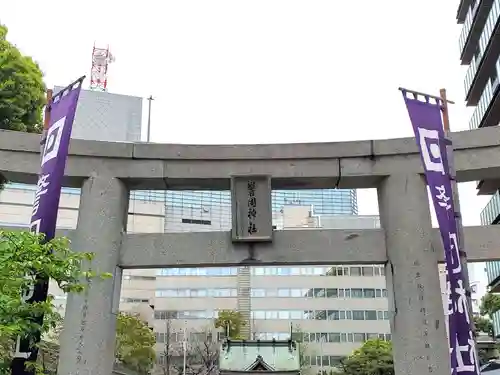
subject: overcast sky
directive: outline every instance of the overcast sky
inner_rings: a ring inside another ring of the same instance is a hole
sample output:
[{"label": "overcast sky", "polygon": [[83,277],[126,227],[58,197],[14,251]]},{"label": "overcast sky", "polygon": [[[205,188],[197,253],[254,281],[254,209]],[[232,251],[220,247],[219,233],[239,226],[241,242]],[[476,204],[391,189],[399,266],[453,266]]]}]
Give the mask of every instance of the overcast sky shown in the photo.
[{"label": "overcast sky", "polygon": [[[398,86],[438,94],[441,87],[448,89],[448,97],[458,103],[451,107],[451,130],[466,130],[473,110],[465,108],[463,82],[466,70],[459,62],[458,38],[461,28],[455,20],[458,1],[425,0],[347,1],[317,0],[238,0],[124,1],[2,0],[0,21],[9,27],[9,39],[37,60],[45,74],[47,86],[66,85],[81,75],[90,73],[92,47],[95,41],[98,47],[109,45],[117,60],[109,68],[109,92],[145,96],[153,95],[152,138],[155,142],[204,143],[262,143],[332,141],[390,138],[412,135],[411,125]],[[464,222],[469,225],[479,224],[479,213],[489,198],[475,196],[474,183],[460,185]],[[372,191],[363,191],[359,194],[361,214],[377,214],[376,194]]]}]

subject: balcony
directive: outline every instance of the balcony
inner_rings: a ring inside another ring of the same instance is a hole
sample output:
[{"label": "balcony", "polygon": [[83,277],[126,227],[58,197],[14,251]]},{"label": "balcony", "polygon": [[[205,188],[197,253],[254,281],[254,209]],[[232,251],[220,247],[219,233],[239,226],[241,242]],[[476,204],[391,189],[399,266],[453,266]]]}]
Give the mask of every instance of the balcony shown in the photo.
[{"label": "balcony", "polygon": [[487,19],[493,2],[493,0],[478,0],[469,8],[459,39],[459,45],[460,57],[462,64],[467,65],[471,62],[474,57],[474,53],[485,25]]},{"label": "balcony", "polygon": [[473,0],[460,0],[459,6],[457,10],[457,14],[456,16],[458,25],[464,23],[468,10],[473,2]]},{"label": "balcony", "polygon": [[497,61],[496,68],[497,73],[494,80],[490,79],[487,82],[477,106],[474,111],[469,123],[469,127],[471,130],[479,128],[498,125],[500,121],[500,97],[499,92],[500,82],[497,74],[500,72],[500,57]]},{"label": "balcony", "polygon": [[[484,225],[496,224],[498,221],[500,213],[500,196],[498,192],[497,192],[488,203],[481,213],[481,223]],[[489,289],[491,293],[500,293],[500,261],[491,261],[486,263],[486,272]],[[497,324],[499,329],[496,330],[496,335],[500,335],[500,315],[497,318]]]},{"label": "balcony", "polygon": [[[500,193],[497,191],[492,197],[488,203],[482,211],[480,215],[481,225],[487,225],[498,224],[500,221]],[[500,276],[500,267],[498,273]]]},{"label": "balcony", "polygon": [[486,270],[487,280],[488,284],[490,284],[496,280],[500,274],[500,262],[496,261],[491,261],[493,262],[486,262]]},{"label": "balcony", "polygon": [[469,67],[467,71],[464,84],[465,88],[467,105],[474,106],[478,104],[481,95],[491,71],[496,63],[500,52],[500,0],[494,0],[491,7],[478,43],[479,44],[477,53],[472,59]]}]

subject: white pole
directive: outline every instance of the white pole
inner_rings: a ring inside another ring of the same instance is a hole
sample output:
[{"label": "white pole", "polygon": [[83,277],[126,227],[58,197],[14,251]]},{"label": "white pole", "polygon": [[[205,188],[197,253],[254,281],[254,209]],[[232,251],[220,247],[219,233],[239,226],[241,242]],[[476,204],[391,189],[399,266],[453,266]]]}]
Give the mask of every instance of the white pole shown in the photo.
[{"label": "white pole", "polygon": [[183,332],[184,337],[183,340],[183,375],[186,375],[186,371],[187,353],[187,332],[186,321],[185,324]]},{"label": "white pole", "polygon": [[320,359],[321,363],[320,367],[321,375],[324,375],[323,357],[323,345],[324,339],[323,335],[321,335],[320,340]]},{"label": "white pole", "polygon": [[150,142],[151,132],[151,107],[153,99],[152,95],[150,95],[147,99],[149,103],[148,104],[148,115],[147,126],[147,130],[146,141],[149,142]]}]

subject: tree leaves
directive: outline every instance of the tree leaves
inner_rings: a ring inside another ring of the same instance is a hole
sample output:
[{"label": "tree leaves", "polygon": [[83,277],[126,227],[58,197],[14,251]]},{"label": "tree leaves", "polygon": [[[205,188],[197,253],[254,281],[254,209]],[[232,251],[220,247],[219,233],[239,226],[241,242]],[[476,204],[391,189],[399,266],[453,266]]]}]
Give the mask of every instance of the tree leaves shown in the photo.
[{"label": "tree leaves", "polygon": [[487,315],[491,318],[496,312],[500,310],[500,295],[496,294],[488,293],[482,297],[481,301],[480,310],[480,314],[483,316]]},{"label": "tree leaves", "polygon": [[141,320],[138,316],[124,313],[120,313],[117,318],[115,356],[116,360],[128,368],[136,371],[140,374],[148,374],[154,365],[156,359],[155,354],[154,346],[156,342],[155,336],[147,324]]},{"label": "tree leaves", "polygon": [[[217,367],[219,358],[220,346],[216,339],[218,335],[213,335],[211,327],[206,327],[205,331],[186,331],[186,337],[182,336],[182,342],[178,341],[176,336],[172,327],[172,320],[168,319],[165,323],[165,327],[161,341],[163,345],[163,349],[159,354],[159,363],[157,370],[165,375],[209,375],[218,374],[219,372]],[[184,374],[184,347],[186,351],[186,370]]]},{"label": "tree leaves", "polygon": [[4,187],[7,182],[7,180],[0,172],[0,192],[2,191]]},{"label": "tree leaves", "polygon": [[394,368],[391,342],[375,339],[377,340],[368,340],[363,345],[344,360],[342,366],[342,373],[350,375],[394,375]]},{"label": "tree leaves", "polygon": [[218,316],[218,317],[215,321],[215,328],[223,328],[225,333],[229,326],[229,338],[237,340],[242,339],[241,334],[241,330],[246,324],[245,320],[240,312],[233,310],[220,310]]},{"label": "tree leaves", "polygon": [[[9,368],[14,341],[18,335],[31,337],[36,331],[41,331],[42,335],[47,334],[57,326],[61,319],[59,314],[52,304],[53,296],[49,296],[46,301],[29,304],[23,300],[21,292],[34,288],[37,281],[33,275],[37,275],[46,280],[53,279],[65,292],[81,292],[85,287],[84,270],[90,269],[90,261],[94,256],[90,253],[71,251],[69,247],[70,243],[67,238],[57,238],[45,243],[44,235],[23,231],[5,232],[0,230],[0,371],[0,375],[10,374]],[[33,318],[44,315],[43,325],[41,327]]]},{"label": "tree leaves", "polygon": [[46,101],[45,94],[46,90],[43,80],[43,75],[38,65],[28,56],[23,56],[17,48],[6,40],[7,32],[7,28],[0,24],[0,129],[4,129],[21,131],[33,133],[40,133],[42,129],[42,110]]},{"label": "tree leaves", "polygon": [[475,316],[473,317],[475,329],[475,336],[477,337],[479,333],[479,332],[483,332],[487,334],[491,337],[493,338],[494,337],[493,324],[491,320],[486,317],[479,316]]},{"label": "tree leaves", "polygon": [[[155,339],[153,334],[147,325],[138,316],[121,313],[117,318],[117,334],[115,352],[116,357],[114,366],[124,370],[131,370],[140,375],[149,375],[155,361],[155,353],[154,349]],[[63,328],[63,319],[56,319],[53,323],[54,327],[43,339],[38,346],[39,347],[38,366],[44,375],[51,374],[55,375],[56,373],[59,360],[59,336]]]},{"label": "tree leaves", "polygon": [[310,347],[306,341],[305,343],[304,337],[307,333],[302,330],[300,326],[295,326],[293,330],[291,339],[297,342],[299,349],[299,362],[301,374],[306,374],[311,366],[307,358],[317,354],[310,351]]}]

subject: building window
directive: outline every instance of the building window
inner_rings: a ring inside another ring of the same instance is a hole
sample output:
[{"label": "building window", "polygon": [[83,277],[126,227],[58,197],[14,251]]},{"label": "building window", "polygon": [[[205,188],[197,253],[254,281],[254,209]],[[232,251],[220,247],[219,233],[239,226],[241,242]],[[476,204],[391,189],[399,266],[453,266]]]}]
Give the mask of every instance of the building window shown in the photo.
[{"label": "building window", "polygon": [[338,310],[328,310],[328,320],[340,320],[340,315]]},{"label": "building window", "polygon": [[366,335],[363,333],[355,333],[354,332],[353,337],[354,342],[361,343],[365,341],[366,341]]},{"label": "building window", "polygon": [[[251,312],[251,318],[257,320],[388,320],[388,311],[364,310],[296,310],[255,310]],[[217,311],[196,311],[190,313],[190,318],[204,318],[217,317]],[[178,311],[175,318],[181,319],[187,312]],[[155,319],[166,319],[161,317]]]},{"label": "building window", "polygon": [[157,270],[157,275],[164,276],[237,276],[237,267],[215,267],[213,268],[166,268]]},{"label": "building window", "polygon": [[362,274],[361,267],[351,267],[350,272],[350,276],[361,276]]},{"label": "building window", "polygon": [[376,296],[375,289],[363,289],[363,297],[366,298],[375,298]]},{"label": "building window", "polygon": [[291,292],[290,289],[278,289],[278,297],[290,297]]},{"label": "building window", "polygon": [[314,296],[318,298],[324,297],[326,295],[325,290],[324,288],[315,288],[314,291]]},{"label": "building window", "polygon": [[363,298],[363,289],[357,288],[352,288],[351,290],[351,294],[352,298]]},{"label": "building window", "polygon": [[121,302],[128,303],[149,303],[149,299],[133,298],[121,298]]},{"label": "building window", "polygon": [[361,310],[353,310],[352,312],[353,320],[364,320],[365,318],[365,312]]},{"label": "building window", "polygon": [[366,266],[362,268],[363,276],[374,276],[374,270],[373,266],[369,266],[369,267]]},{"label": "building window", "polygon": [[330,288],[326,289],[326,297],[331,298],[337,298],[338,296],[338,289],[334,288]]},{"label": "building window", "polygon": [[339,333],[329,333],[328,336],[328,342],[335,343],[340,343],[341,341],[341,334]]},{"label": "building window", "polygon": [[140,280],[151,281],[155,281],[156,279],[156,277],[154,276],[140,276],[130,275],[129,278],[131,280]]},{"label": "building window", "polygon": [[385,276],[385,271],[384,266],[374,265],[376,266],[339,266],[317,267],[318,266],[310,267],[274,267],[270,266],[266,267],[252,267],[251,272],[253,275],[284,276],[294,275],[311,276],[317,275],[336,276],[365,276],[369,277],[378,276]]},{"label": "building window", "polygon": [[189,224],[206,225],[211,225],[211,221],[210,220],[192,219],[186,219],[184,218],[180,221],[185,224]]}]

